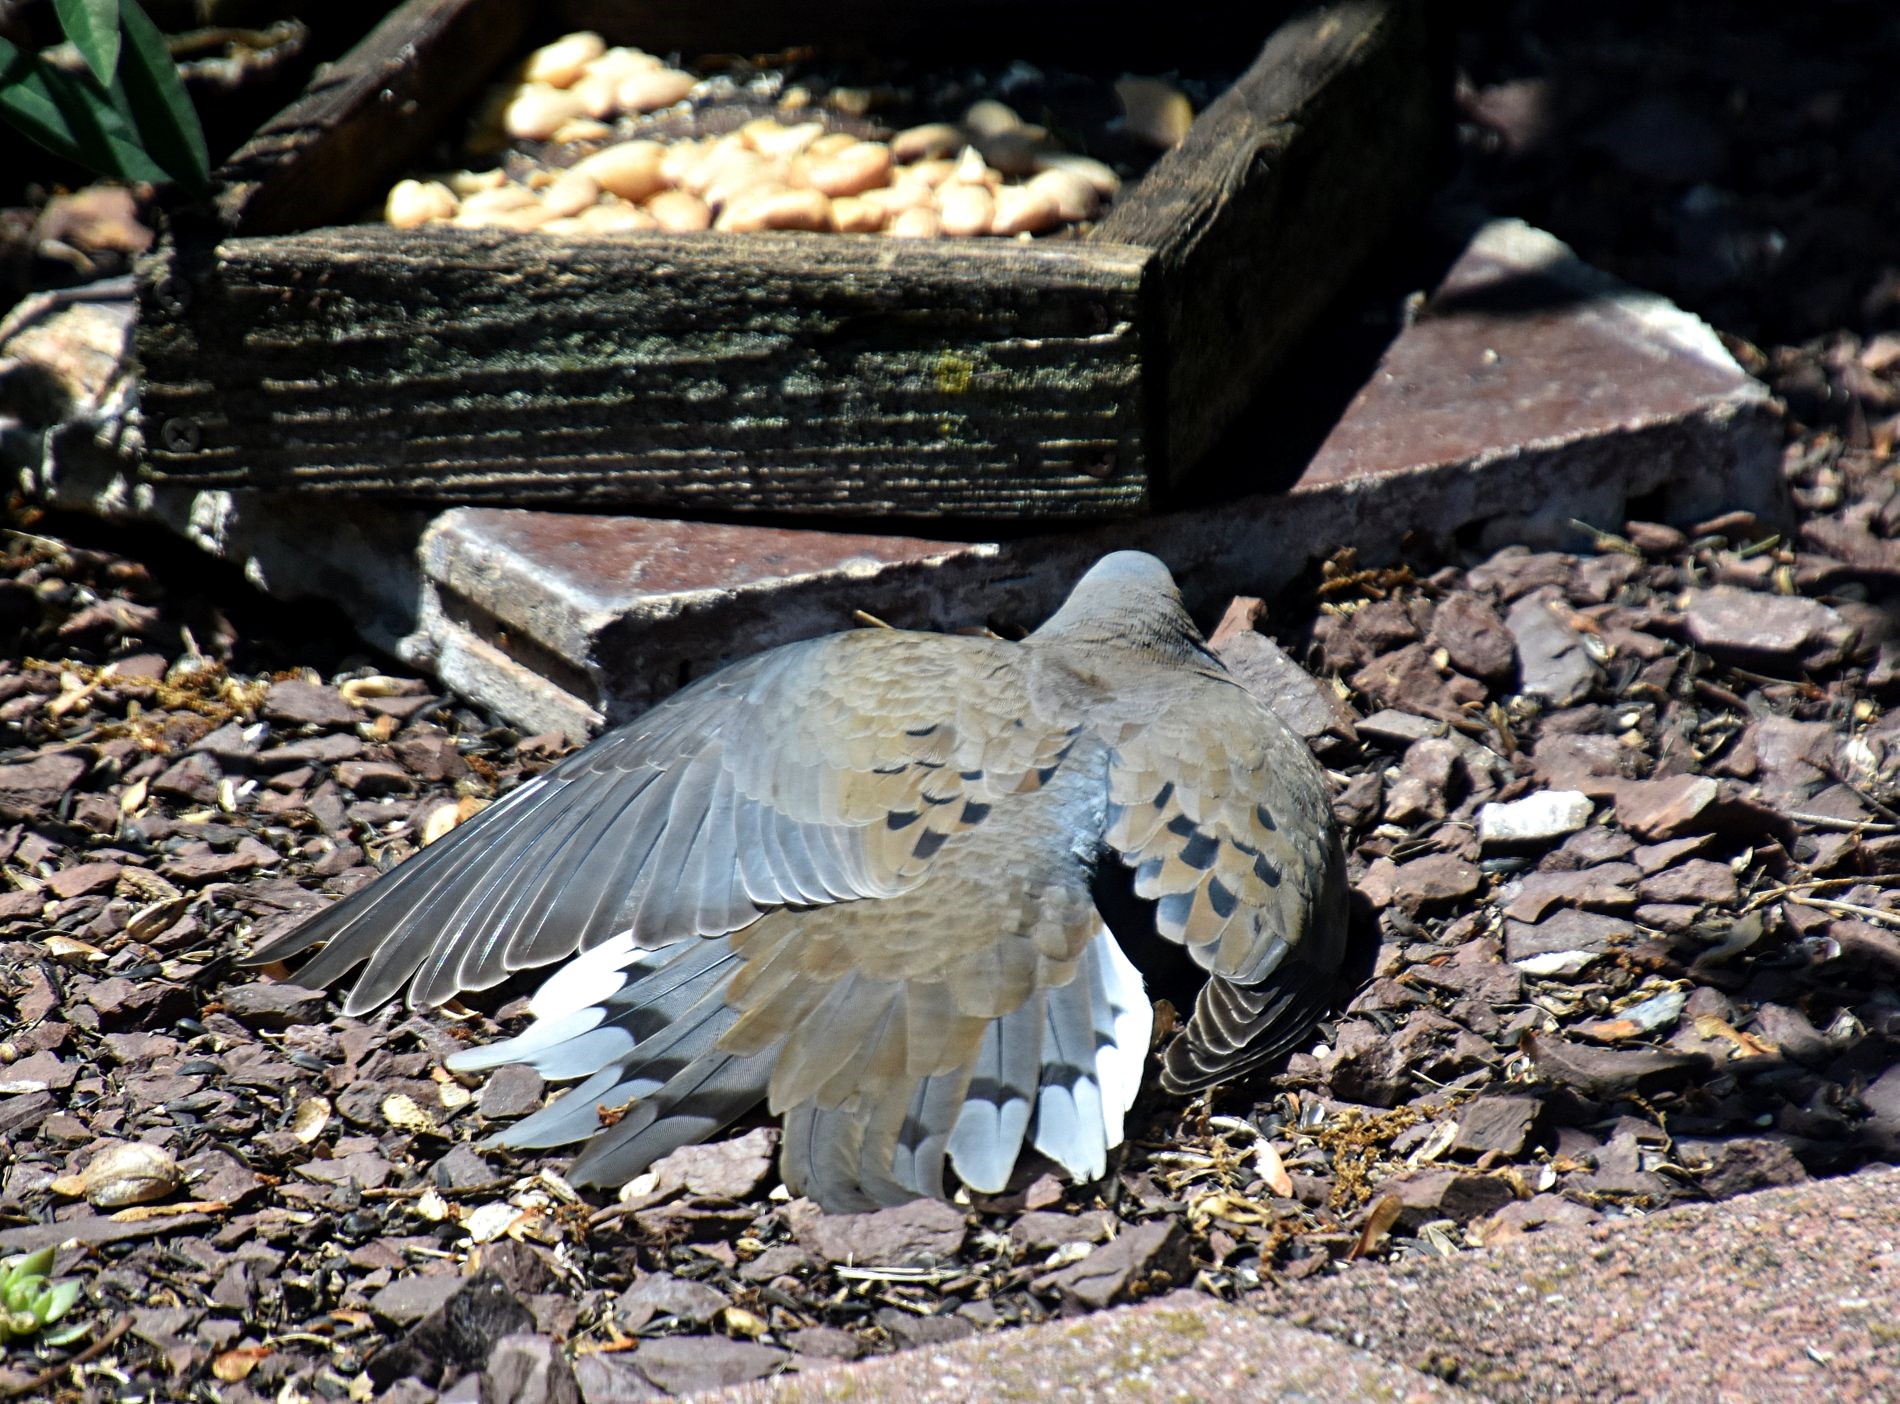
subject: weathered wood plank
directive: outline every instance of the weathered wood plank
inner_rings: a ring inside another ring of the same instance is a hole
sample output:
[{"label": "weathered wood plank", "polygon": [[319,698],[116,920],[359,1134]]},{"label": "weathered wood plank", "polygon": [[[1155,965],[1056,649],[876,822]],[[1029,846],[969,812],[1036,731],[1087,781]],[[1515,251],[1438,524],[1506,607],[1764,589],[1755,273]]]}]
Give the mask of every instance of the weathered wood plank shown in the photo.
[{"label": "weathered wood plank", "polygon": [[1282,25],[1241,78],[1197,118],[1184,143],[1164,155],[1091,234],[1098,241],[1155,249],[1150,308],[1165,347],[1165,365],[1152,365],[1155,424],[1166,428],[1151,439],[1150,458],[1173,480],[1197,463],[1276,368],[1285,363],[1322,310],[1437,180],[1449,135],[1450,72],[1432,32],[1426,0],[1342,0]]},{"label": "weathered wood plank", "polygon": [[1146,0],[962,0],[947,6],[876,0],[809,0],[801,5],[765,0],[557,0],[548,10],[548,32],[591,28],[612,41],[691,56],[715,52],[757,54],[815,45],[837,46],[884,56],[900,54],[950,61],[1024,59],[1075,68],[1103,62],[1157,72],[1182,64],[1230,71],[1294,5],[1285,0],[1254,6],[1208,7],[1196,13],[1192,24],[1171,23]]},{"label": "weathered wood plank", "polygon": [[139,338],[150,477],[208,484],[527,502],[612,503],[662,511],[1081,517],[1136,513],[1149,505],[1137,312],[1146,251],[1091,244],[913,243],[818,235],[696,236],[566,242],[480,231],[402,231],[366,226],[220,244],[204,269],[148,285]]},{"label": "weathered wood plank", "polygon": [[410,0],[395,9],[355,48],[311,82],[302,97],[262,127],[222,168],[218,213],[227,230],[262,235],[349,221],[374,202],[458,112],[479,85],[524,41],[534,9],[513,0]]}]

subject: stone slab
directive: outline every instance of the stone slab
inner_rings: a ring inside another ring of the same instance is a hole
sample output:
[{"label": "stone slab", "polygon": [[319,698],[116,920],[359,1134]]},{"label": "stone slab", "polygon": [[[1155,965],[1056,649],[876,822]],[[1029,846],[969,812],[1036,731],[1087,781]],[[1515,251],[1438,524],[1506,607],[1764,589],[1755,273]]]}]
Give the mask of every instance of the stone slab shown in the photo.
[{"label": "stone slab", "polygon": [[1565,1399],[1587,1404],[1632,1400],[1798,1404],[1900,1397],[1900,1171],[1882,1169],[1581,1228],[1550,1228],[1492,1249],[1358,1268],[1274,1285],[1236,1306],[1183,1292],[1149,1303],[701,1395],[708,1404],[813,1404],[823,1400],[900,1399],[922,1403],[971,1399],[1254,1400]]},{"label": "stone slab", "polygon": [[135,378],[125,366],[102,376],[108,356],[82,357],[65,407],[23,404],[19,388],[45,378],[7,373],[23,328],[66,318],[72,343],[109,346],[129,328],[130,304],[102,292],[31,300],[0,325],[0,464],[34,501],[122,520],[159,523],[242,567],[259,586],[286,600],[317,598],[342,606],[365,637],[528,730],[583,734],[641,709],[705,671],[773,644],[853,626],[858,610],[907,628],[1027,630],[1050,610],[1083,567],[1106,550],[1138,545],[1168,560],[1196,609],[1215,610],[1234,594],[1270,595],[1316,557],[1352,545],[1370,562],[1391,556],[1406,533],[1475,532],[1492,540],[1582,545],[1571,519],[1615,527],[1634,502],[1643,516],[1688,521],[1731,506],[1780,515],[1778,414],[1767,393],[1729,358],[1711,329],[1662,300],[1620,285],[1582,264],[1558,240],[1513,220],[1479,224],[1414,323],[1397,336],[1291,488],[1071,533],[982,542],[458,507],[433,518],[396,508],[136,483],[128,471],[139,442]]},{"label": "stone slab", "polygon": [[1465,1391],[1321,1336],[1192,1293],[1180,1292],[1141,1305],[930,1347],[808,1374],[788,1375],[691,1397],[714,1404],[818,1404],[822,1401],[1113,1401],[1282,1401],[1287,1404],[1327,1401],[1417,1404],[1475,1398]]},{"label": "stone slab", "polygon": [[1547,1229],[1494,1249],[1281,1285],[1271,1290],[1267,1309],[1388,1359],[1425,1362],[1479,1393],[1510,1399],[1753,1401],[1763,1404],[1900,1399],[1900,1171],[1882,1169],[1577,1229]]},{"label": "stone slab", "polygon": [[[1636,502],[1644,515],[1688,521],[1737,505],[1773,518],[1781,512],[1778,420],[1766,392],[1730,359],[1709,327],[1657,297],[1630,290],[1582,264],[1556,239],[1513,220],[1480,226],[1414,324],[1396,338],[1291,489],[1058,536],[975,543],[472,508],[447,511],[425,534],[422,559],[446,627],[432,634],[445,670],[479,666],[490,685],[505,690],[495,654],[517,653],[525,674],[519,697],[492,690],[481,699],[538,726],[589,726],[640,710],[693,676],[766,646],[851,626],[855,609],[904,627],[1029,629],[1050,610],[1082,568],[1105,550],[1138,545],[1168,560],[1196,609],[1218,608],[1233,593],[1271,594],[1315,557],[1352,545],[1369,561],[1390,556],[1406,532],[1447,534],[1478,527],[1491,539],[1583,545],[1572,519],[1613,528]],[[534,693],[535,679],[561,678],[569,700]]]}]

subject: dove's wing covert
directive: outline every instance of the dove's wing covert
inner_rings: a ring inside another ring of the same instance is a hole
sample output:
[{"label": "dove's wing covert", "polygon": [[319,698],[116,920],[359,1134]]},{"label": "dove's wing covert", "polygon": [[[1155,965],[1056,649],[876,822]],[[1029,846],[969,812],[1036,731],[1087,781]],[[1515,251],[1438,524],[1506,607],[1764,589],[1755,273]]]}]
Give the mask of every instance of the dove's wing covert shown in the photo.
[{"label": "dove's wing covert", "polygon": [[252,955],[258,964],[328,943],[297,975],[306,984],[321,986],[366,963],[345,1005],[353,1013],[376,1007],[408,984],[410,1003],[424,1006],[498,983],[513,971],[546,965],[630,929],[641,947],[737,931],[775,907],[892,896],[915,885],[949,835],[982,822],[998,799],[1041,784],[1073,739],[1073,731],[1030,725],[1017,647],[997,640],[866,630],[787,645],[715,673],[556,765],[394,870]]},{"label": "dove's wing covert", "polygon": [[1154,901],[1157,932],[1182,944],[1210,975],[1183,1036],[1169,1051],[1163,1081],[1173,1091],[1194,1090],[1237,1075],[1281,1051],[1303,1033],[1330,994],[1344,951],[1344,874],[1325,780],[1301,741],[1241,687],[1224,677],[1182,672],[1170,684],[1169,699],[1148,724],[1128,728],[1111,749],[1107,841],[1135,871],[1136,894]]}]

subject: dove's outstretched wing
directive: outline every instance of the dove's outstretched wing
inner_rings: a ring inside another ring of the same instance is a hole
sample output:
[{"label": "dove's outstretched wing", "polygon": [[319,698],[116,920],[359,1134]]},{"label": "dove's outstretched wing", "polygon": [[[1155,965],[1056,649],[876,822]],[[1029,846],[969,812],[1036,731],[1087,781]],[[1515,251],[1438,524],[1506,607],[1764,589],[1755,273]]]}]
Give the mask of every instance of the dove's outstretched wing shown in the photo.
[{"label": "dove's outstretched wing", "polygon": [[1068,731],[1028,726],[1017,649],[1001,641],[866,630],[781,647],[714,674],[556,765],[396,869],[252,954],[252,964],[283,959],[325,942],[297,978],[322,986],[363,965],[345,1006],[352,1014],[375,1008],[408,986],[410,1004],[424,1006],[498,983],[514,971],[544,966],[628,931],[641,948],[736,931],[777,907],[892,896],[916,884],[950,835],[983,822],[997,800],[1040,784],[1073,738]]}]

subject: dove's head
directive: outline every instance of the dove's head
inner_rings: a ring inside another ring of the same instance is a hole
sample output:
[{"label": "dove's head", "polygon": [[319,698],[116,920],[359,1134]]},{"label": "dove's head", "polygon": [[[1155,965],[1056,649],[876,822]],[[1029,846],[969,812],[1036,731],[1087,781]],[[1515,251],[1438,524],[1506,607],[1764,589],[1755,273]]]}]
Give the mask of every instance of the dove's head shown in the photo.
[{"label": "dove's head", "polygon": [[1135,648],[1185,658],[1204,653],[1203,640],[1186,611],[1178,588],[1166,565],[1154,556],[1138,551],[1118,551],[1102,557],[1075,585],[1061,608],[1036,631],[1036,636]]}]

